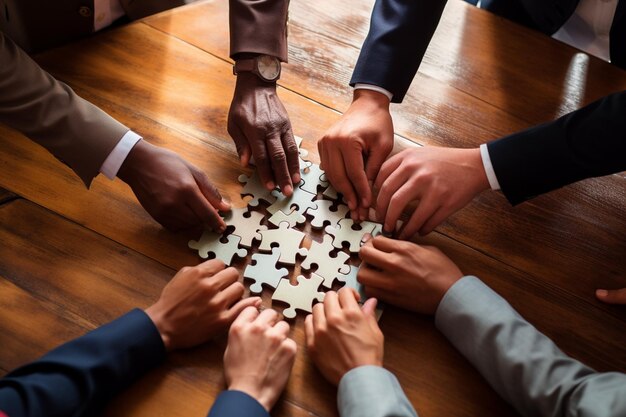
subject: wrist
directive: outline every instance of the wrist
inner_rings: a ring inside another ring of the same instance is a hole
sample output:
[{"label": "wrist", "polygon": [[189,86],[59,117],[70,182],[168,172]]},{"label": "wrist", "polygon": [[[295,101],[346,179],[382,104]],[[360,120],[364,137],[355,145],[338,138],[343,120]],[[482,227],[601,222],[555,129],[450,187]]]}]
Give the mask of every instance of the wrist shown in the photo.
[{"label": "wrist", "polygon": [[481,154],[480,148],[466,149],[465,151],[467,155],[467,159],[466,159],[472,168],[472,171],[476,173],[473,177],[475,195],[482,192],[491,188],[490,184],[485,168]]},{"label": "wrist", "polygon": [[142,161],[146,159],[146,155],[149,155],[152,151],[153,145],[144,140],[139,140],[130,151],[119,169],[117,176],[124,182],[128,183],[128,179],[132,176],[135,171],[135,166],[142,166]]},{"label": "wrist", "polygon": [[272,405],[269,395],[265,395],[263,390],[256,381],[237,380],[239,381],[233,381],[228,385],[228,390],[235,391],[239,391],[244,393],[250,396],[259,402],[264,408],[268,412],[270,412]]},{"label": "wrist", "polygon": [[236,75],[236,89],[243,89],[244,92],[248,91],[252,91],[259,88],[276,90],[276,81],[265,81],[260,78],[255,74],[251,72],[241,72]]},{"label": "wrist", "polygon": [[168,331],[165,323],[164,314],[161,313],[156,305],[153,305],[144,310],[146,314],[150,318],[157,329],[160,335],[163,342],[165,348],[167,352],[173,350],[172,346],[171,337]]},{"label": "wrist", "polygon": [[352,105],[364,106],[374,108],[380,109],[389,110],[390,101],[388,97],[384,94],[380,92],[366,89],[355,89],[353,95],[353,100]]}]

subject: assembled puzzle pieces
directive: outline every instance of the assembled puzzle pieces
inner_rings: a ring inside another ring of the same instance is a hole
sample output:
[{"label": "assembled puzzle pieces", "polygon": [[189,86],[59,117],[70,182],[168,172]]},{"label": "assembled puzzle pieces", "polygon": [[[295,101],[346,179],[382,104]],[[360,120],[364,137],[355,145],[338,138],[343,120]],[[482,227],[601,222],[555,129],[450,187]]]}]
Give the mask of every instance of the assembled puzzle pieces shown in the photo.
[{"label": "assembled puzzle pieces", "polygon": [[302,181],[299,185],[300,189],[316,195],[318,191],[318,186],[324,189],[329,186],[329,182],[325,178],[324,171],[316,164],[311,164],[311,165],[301,170],[301,175]]},{"label": "assembled puzzle pieces", "polygon": [[231,234],[226,238],[227,242],[225,243],[221,242],[222,235],[206,229],[198,241],[191,240],[187,243],[190,248],[198,250],[199,256],[204,259],[208,258],[209,253],[213,253],[216,259],[222,260],[226,265],[230,265],[232,262],[232,258],[236,255],[243,258],[247,255],[247,250],[243,248],[239,248],[240,237]]},{"label": "assembled puzzle pieces", "polygon": [[258,250],[269,252],[272,251],[272,244],[277,244],[280,249],[280,255],[279,262],[294,265],[296,261],[296,255],[305,256],[308,252],[306,248],[300,248],[300,245],[306,234],[295,229],[289,228],[289,224],[286,222],[281,222],[278,229],[271,229],[258,232],[261,243]]},{"label": "assembled puzzle pieces", "polygon": [[339,251],[335,257],[331,257],[331,252],[335,250],[332,237],[328,235],[324,235],[322,243],[313,241],[309,249],[305,260],[301,263],[301,267],[306,270],[310,270],[315,263],[318,267],[315,273],[323,278],[323,286],[330,289],[335,279],[345,282],[345,275],[350,271],[350,267],[346,262],[350,257],[347,253]]},{"label": "assembled puzzle pieces", "polygon": [[330,223],[331,226],[336,226],[340,220],[344,218],[349,210],[348,206],[339,203],[335,212],[330,209],[334,202],[329,200],[315,200],[317,208],[311,209],[310,207],[305,213],[313,217],[312,221],[310,223],[314,229],[320,229],[324,227],[326,223]]},{"label": "assembled puzzle pieces", "polygon": [[223,216],[227,225],[235,227],[233,234],[241,238],[239,245],[249,248],[252,246],[252,240],[256,237],[259,230],[267,230],[266,226],[261,225],[264,215],[258,212],[252,211],[248,212],[247,208],[233,208]]},{"label": "assembled puzzle pieces", "polygon": [[288,276],[289,271],[285,268],[276,269],[276,265],[280,256],[280,248],[274,247],[271,254],[255,253],[257,254],[252,255],[252,259],[255,263],[247,266],[244,272],[244,277],[256,281],[250,287],[250,292],[257,294],[262,292],[262,283],[272,288],[276,288],[281,279]]},{"label": "assembled puzzle pieces", "polygon": [[263,200],[271,204],[276,201],[276,197],[272,195],[272,191],[266,189],[264,185],[261,182],[257,170],[249,177],[243,174],[238,177],[238,181],[244,185],[240,193],[243,197],[249,195],[254,197],[246,203],[250,206],[254,207],[258,206],[260,201]]},{"label": "assembled puzzle pieces", "polygon": [[306,222],[306,218],[300,213],[296,210],[292,210],[292,213],[286,214],[282,211],[278,211],[271,216],[268,220],[268,222],[276,226],[277,226],[282,222],[288,222],[290,227],[294,227],[298,224],[302,224]]},{"label": "assembled puzzle pieces", "polygon": [[323,303],[325,293],[317,291],[323,281],[323,278],[313,273],[308,279],[301,275],[297,277],[298,285],[292,285],[288,279],[282,279],[279,283],[272,297],[272,300],[279,301],[286,303],[290,306],[283,310],[284,317],[291,319],[296,318],[296,309],[311,313],[312,309],[313,299]]},{"label": "assembled puzzle pieces", "polygon": [[345,218],[340,220],[337,227],[329,226],[325,228],[326,233],[334,236],[333,245],[336,248],[342,248],[345,241],[348,244],[350,253],[354,253],[358,252],[365,235],[369,234],[374,235],[377,229],[382,230],[382,225],[372,222],[362,222],[359,226],[359,230],[354,230],[352,226],[356,225],[352,219]]},{"label": "assembled puzzle pieces", "polygon": [[268,213],[274,214],[279,211],[283,211],[285,213],[291,213],[294,206],[299,214],[303,215],[306,210],[310,208],[317,208],[317,204],[313,201],[316,197],[316,195],[305,191],[297,187],[295,187],[291,196],[289,198],[277,190],[272,191],[272,196],[276,197],[276,201],[267,208]]}]

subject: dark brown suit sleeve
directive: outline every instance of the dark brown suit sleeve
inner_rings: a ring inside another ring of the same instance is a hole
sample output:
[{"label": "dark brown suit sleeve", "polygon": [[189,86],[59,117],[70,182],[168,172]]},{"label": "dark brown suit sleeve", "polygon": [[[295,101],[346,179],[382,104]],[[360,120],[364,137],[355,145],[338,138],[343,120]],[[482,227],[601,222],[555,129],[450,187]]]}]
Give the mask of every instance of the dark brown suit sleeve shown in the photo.
[{"label": "dark brown suit sleeve", "polygon": [[92,104],[81,98],[67,85],[58,81],[42,69],[24,52],[0,31],[0,122],[5,124],[19,131],[44,147],[58,159],[68,165],[89,186],[93,178],[97,175],[104,161],[121,138],[127,133],[129,129]]},{"label": "dark brown suit sleeve", "polygon": [[230,55],[233,60],[238,53],[257,53],[271,55],[277,57],[284,62],[288,62],[287,35],[287,21],[289,0],[229,0],[230,7],[229,11],[230,31]]}]

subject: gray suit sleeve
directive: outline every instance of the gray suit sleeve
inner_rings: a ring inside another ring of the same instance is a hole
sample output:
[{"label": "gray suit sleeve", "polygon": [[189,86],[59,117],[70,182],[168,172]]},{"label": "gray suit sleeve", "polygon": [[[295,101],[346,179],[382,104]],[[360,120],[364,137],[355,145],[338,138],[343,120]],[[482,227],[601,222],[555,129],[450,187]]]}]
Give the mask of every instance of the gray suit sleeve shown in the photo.
[{"label": "gray suit sleeve", "polygon": [[129,129],[92,104],[81,98],[68,86],[60,82],[43,70],[24,52],[0,31],[0,122],[14,128],[46,148],[50,152],[76,172],[87,186],[98,173],[106,158]]},{"label": "gray suit sleeve", "polygon": [[373,366],[363,366],[351,370],[342,377],[338,390],[338,409],[341,417],[417,417],[417,414],[402,389],[397,379],[392,373],[381,367]]},{"label": "gray suit sleeve", "polygon": [[475,277],[468,276],[457,282],[445,295],[438,308],[435,319],[437,327],[450,341],[480,372],[494,389],[524,416],[548,416],[605,417],[626,415],[626,375],[614,372],[599,373],[566,355],[549,339],[521,317],[506,301]]}]

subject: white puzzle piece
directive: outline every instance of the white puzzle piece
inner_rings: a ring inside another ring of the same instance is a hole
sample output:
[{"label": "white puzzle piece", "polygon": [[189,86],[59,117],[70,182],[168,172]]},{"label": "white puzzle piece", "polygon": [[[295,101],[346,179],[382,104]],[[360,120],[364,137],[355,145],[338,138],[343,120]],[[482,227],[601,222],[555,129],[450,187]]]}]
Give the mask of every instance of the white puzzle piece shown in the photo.
[{"label": "white puzzle piece", "polygon": [[252,259],[255,263],[247,266],[244,272],[244,277],[256,281],[250,287],[250,292],[257,294],[262,292],[262,285],[264,284],[272,288],[276,288],[281,279],[288,276],[289,271],[285,268],[278,269],[276,265],[280,256],[280,249],[275,247],[270,254],[257,253],[252,255]]},{"label": "white puzzle piece", "polygon": [[222,235],[211,231],[206,230],[202,235],[198,241],[191,240],[187,243],[190,248],[198,250],[199,256],[204,259],[209,258],[209,253],[213,253],[216,259],[222,260],[226,265],[230,265],[232,262],[232,258],[236,255],[242,258],[247,255],[247,250],[243,248],[238,248],[240,237],[231,234],[227,238],[226,244],[220,241]]},{"label": "white puzzle piece", "polygon": [[282,279],[279,283],[272,297],[272,300],[279,301],[286,303],[290,306],[283,310],[284,317],[291,319],[296,318],[296,310],[308,312],[312,312],[313,299],[323,303],[324,293],[318,291],[323,279],[316,274],[312,274],[308,279],[301,275],[297,277],[298,285],[292,285],[288,279]]},{"label": "white puzzle piece", "polygon": [[254,207],[258,206],[260,201],[263,200],[271,204],[276,201],[276,197],[272,195],[272,191],[266,189],[264,185],[261,182],[257,170],[249,177],[243,174],[238,177],[238,181],[243,184],[245,184],[240,192],[241,196],[245,196],[249,195],[254,197],[246,203],[250,206]]},{"label": "white puzzle piece", "polygon": [[355,224],[352,219],[347,218],[339,220],[337,227],[329,226],[325,228],[326,233],[334,236],[333,245],[336,248],[343,248],[344,242],[347,242],[349,246],[349,251],[352,253],[357,253],[366,234],[370,234],[374,231],[376,223],[370,222],[362,222],[359,230],[355,230],[351,227]]},{"label": "white puzzle piece", "polygon": [[327,222],[331,226],[336,226],[341,219],[345,217],[349,210],[348,206],[339,203],[335,212],[330,209],[334,202],[329,200],[315,200],[317,208],[309,208],[305,213],[313,217],[310,223],[314,229],[320,229],[324,227]]},{"label": "white puzzle piece", "polygon": [[278,211],[271,216],[268,220],[269,223],[278,226],[282,222],[287,222],[290,227],[294,227],[299,224],[302,224],[306,222],[306,218],[300,213],[297,210],[293,210],[290,214],[286,214],[282,211]]},{"label": "white puzzle piece", "polygon": [[279,229],[271,229],[258,232],[261,243],[259,250],[268,252],[273,250],[271,244],[277,244],[280,250],[280,254],[279,262],[287,264],[294,265],[296,261],[296,255],[306,256],[307,252],[308,252],[306,248],[300,248],[300,245],[305,236],[305,234],[295,229],[289,228],[289,225],[286,221],[279,224]]},{"label": "white puzzle piece", "polygon": [[259,230],[266,230],[267,226],[261,225],[264,215],[255,211],[248,211],[247,208],[233,208],[223,216],[227,225],[234,226],[234,231],[232,234],[241,238],[239,244],[250,249],[253,240],[256,236]]},{"label": "white puzzle piece", "polygon": [[317,195],[318,187],[324,189],[329,186],[329,182],[325,179],[324,171],[316,164],[312,164],[305,169],[301,169],[301,176],[302,180],[300,184],[299,183],[299,188],[310,193]]},{"label": "white puzzle piece", "polygon": [[323,278],[323,286],[330,289],[335,279],[342,281],[346,280],[344,274],[350,273],[350,267],[346,262],[350,257],[347,253],[339,251],[334,258],[330,253],[335,250],[333,243],[333,238],[329,235],[324,235],[322,243],[313,241],[305,259],[301,264],[301,267],[306,270],[310,270],[315,263],[318,267],[315,273]]},{"label": "white puzzle piece", "polygon": [[316,199],[316,195],[304,191],[297,187],[293,188],[293,193],[289,198],[277,190],[272,191],[272,194],[277,200],[266,209],[269,213],[274,214],[278,211],[282,211],[285,213],[291,213],[293,208],[295,207],[298,213],[303,214],[308,209],[317,207],[316,203],[312,200]]}]

